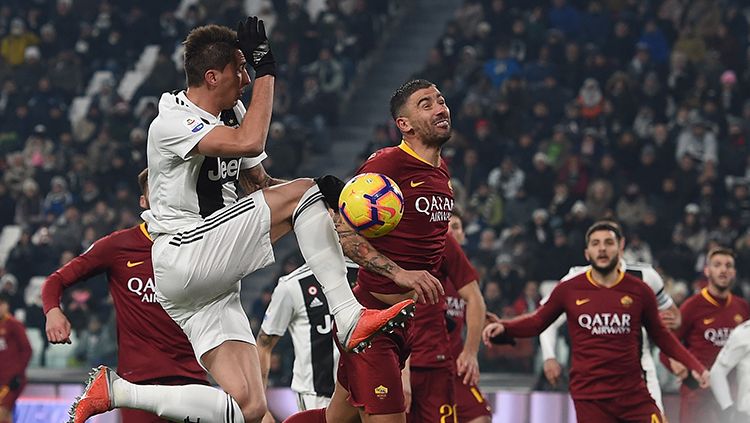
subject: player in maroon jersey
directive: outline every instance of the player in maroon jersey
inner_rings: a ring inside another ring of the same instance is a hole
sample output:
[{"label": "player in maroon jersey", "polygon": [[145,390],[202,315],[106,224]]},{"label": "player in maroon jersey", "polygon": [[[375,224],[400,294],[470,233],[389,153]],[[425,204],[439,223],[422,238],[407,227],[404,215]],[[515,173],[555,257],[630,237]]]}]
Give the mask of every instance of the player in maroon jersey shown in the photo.
[{"label": "player in maroon jersey", "polygon": [[10,298],[3,294],[0,298],[0,364],[0,411],[0,423],[12,423],[14,406],[17,399],[25,387],[26,379],[25,371],[31,359],[32,349],[26,334],[24,325],[13,317],[10,311]]},{"label": "player in maroon jersey", "polygon": [[[452,355],[456,360],[457,373],[454,379],[455,411],[458,423],[490,423],[492,414],[491,409],[477,385],[479,377],[479,369],[477,359],[478,346],[485,321],[486,307],[480,290],[476,271],[461,250],[461,254],[451,258],[445,257],[454,269],[448,272],[448,281],[445,285],[447,305],[447,317],[456,326],[449,331]],[[455,210],[449,221],[449,233],[461,246],[465,238],[461,216]],[[464,323],[467,328],[465,341],[462,337]]]},{"label": "player in maroon jersey", "polygon": [[[736,276],[734,252],[726,248],[716,248],[708,253],[704,273],[708,281],[707,287],[685,301],[680,308],[682,315],[682,325],[675,331],[675,335],[704,366],[711,368],[717,356],[734,328],[750,317],[750,307],[744,299],[732,295],[730,291]],[[680,414],[680,423],[708,423],[720,421],[721,409],[710,391],[696,389],[695,382],[689,375],[683,364],[660,353],[661,362],[683,381],[680,390],[681,399]]]},{"label": "player in maroon jersey", "polygon": [[589,228],[586,234],[585,256],[592,266],[589,271],[558,284],[551,293],[548,301],[532,314],[488,325],[483,332],[484,342],[490,347],[493,336],[529,337],[538,335],[562,313],[566,312],[573,353],[570,374],[570,389],[579,423],[606,423],[629,422],[660,423],[665,420],[647,389],[640,362],[640,347],[641,327],[645,327],[649,335],[666,354],[686,364],[703,389],[708,386],[709,371],[661,324],[654,293],[643,281],[621,271],[618,266],[621,235],[617,228],[609,224],[599,222]]},{"label": "player in maroon jersey", "polygon": [[[440,91],[430,81],[414,80],[402,85],[391,98],[391,114],[403,136],[402,144],[375,151],[356,173],[374,172],[390,176],[402,190],[405,204],[403,217],[398,226],[386,236],[365,241],[339,218],[337,228],[344,253],[361,266],[354,292],[360,303],[368,308],[383,309],[417,294],[432,304],[445,303],[444,292],[439,280],[448,224],[453,206],[453,197],[447,166],[440,156],[441,147],[451,136],[450,112]],[[405,402],[400,371],[410,352],[408,327],[396,330],[391,334],[374,339],[371,348],[358,355],[342,353],[339,364],[338,379],[335,391],[327,411],[309,411],[297,414],[287,419],[288,423],[317,422],[348,422],[361,420],[365,422],[405,422]],[[420,272],[424,277],[422,284],[411,289],[400,282],[405,271]],[[452,418],[452,389],[434,394],[444,396],[434,399],[435,403],[448,404],[449,410],[442,410]],[[436,409],[432,418],[423,421],[440,421],[440,409]],[[444,315],[440,314],[434,324],[444,325]]]},{"label": "player in maroon jersey", "polygon": [[[115,232],[95,242],[87,251],[70,261],[47,278],[42,288],[44,311],[47,319],[46,328],[47,337],[52,344],[70,343],[71,325],[60,307],[60,299],[64,289],[98,274],[106,272],[116,314],[118,346],[118,374],[128,381],[142,385],[186,385],[193,384],[208,385],[206,374],[196,360],[193,350],[185,334],[160,306],[155,297],[151,256],[152,242],[144,223],[134,227]],[[155,415],[141,410],[122,408],[121,412],[123,423],[167,422]],[[137,175],[143,194],[140,198],[141,207],[148,209],[147,169]]]}]

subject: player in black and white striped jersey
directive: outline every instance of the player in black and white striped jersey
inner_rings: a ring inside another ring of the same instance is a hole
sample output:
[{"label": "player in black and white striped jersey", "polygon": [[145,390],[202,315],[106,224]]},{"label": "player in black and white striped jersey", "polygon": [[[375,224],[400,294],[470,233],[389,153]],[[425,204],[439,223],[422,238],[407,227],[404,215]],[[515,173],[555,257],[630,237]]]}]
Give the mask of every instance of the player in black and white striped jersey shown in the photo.
[{"label": "player in black and white striped jersey", "polygon": [[[295,355],[291,388],[297,395],[298,407],[300,411],[326,407],[330,401],[335,385],[335,375],[338,364],[339,352],[335,345],[332,334],[333,322],[326,299],[319,283],[308,266],[304,264],[287,275],[280,278],[265,314],[257,342],[263,379],[266,386],[268,377],[272,350],[287,330],[291,336]],[[359,266],[347,260],[347,277],[351,285],[355,285]]]}]

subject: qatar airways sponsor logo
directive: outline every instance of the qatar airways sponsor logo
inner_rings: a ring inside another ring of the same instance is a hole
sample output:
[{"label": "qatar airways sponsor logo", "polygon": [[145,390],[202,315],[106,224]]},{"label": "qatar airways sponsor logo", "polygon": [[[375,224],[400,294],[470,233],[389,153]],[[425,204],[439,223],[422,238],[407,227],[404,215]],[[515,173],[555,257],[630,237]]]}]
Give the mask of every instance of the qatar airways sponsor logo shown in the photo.
[{"label": "qatar airways sponsor logo", "polygon": [[150,277],[145,281],[138,277],[131,277],[127,283],[128,290],[137,295],[141,298],[141,302],[150,303],[155,303],[157,302],[155,289],[155,285],[152,278]]},{"label": "qatar airways sponsor logo", "polygon": [[618,335],[629,334],[631,331],[631,315],[628,313],[597,313],[593,314],[582,314],[578,316],[578,324],[583,328],[589,330],[592,335]]},{"label": "qatar airways sponsor logo", "polygon": [[448,296],[446,298],[448,308],[447,311],[447,315],[450,317],[463,317],[464,315],[465,301],[460,298]]},{"label": "qatar airways sponsor logo", "polygon": [[704,339],[712,344],[717,347],[723,347],[726,343],[733,329],[725,327],[723,328],[707,328],[704,332]]},{"label": "qatar airways sponsor logo", "polygon": [[434,222],[449,221],[452,214],[453,204],[454,202],[452,198],[436,195],[430,196],[420,196],[415,201],[415,208],[418,212],[429,216],[429,221]]}]

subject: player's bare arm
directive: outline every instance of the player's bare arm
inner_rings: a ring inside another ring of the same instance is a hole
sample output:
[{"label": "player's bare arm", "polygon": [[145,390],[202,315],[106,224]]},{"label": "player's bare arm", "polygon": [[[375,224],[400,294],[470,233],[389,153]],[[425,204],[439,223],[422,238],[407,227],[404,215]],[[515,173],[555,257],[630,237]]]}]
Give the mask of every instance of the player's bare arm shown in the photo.
[{"label": "player's bare arm", "polygon": [[270,177],[261,163],[251,168],[240,171],[239,178],[239,184],[246,194],[249,194],[258,190],[281,184],[289,181]]},{"label": "player's bare arm", "polygon": [[479,383],[479,368],[477,356],[483,328],[485,320],[486,307],[477,281],[473,281],[461,288],[458,292],[460,296],[466,303],[466,322],[467,330],[466,337],[462,351],[457,359],[457,369],[459,376],[463,376],[463,383],[473,385]]},{"label": "player's bare arm", "polygon": [[257,348],[259,356],[263,385],[267,388],[269,372],[270,372],[270,363],[272,351],[279,341],[281,337],[267,334],[261,330],[256,342],[257,342]]},{"label": "player's bare arm", "polygon": [[[365,238],[355,232],[340,216],[336,215],[335,224],[344,254],[356,263],[371,272],[387,277],[392,280],[398,285],[413,290],[420,302],[435,304],[444,293],[442,285],[436,278],[427,271],[419,270],[410,271],[402,268],[390,259],[376,250]],[[392,304],[404,299],[404,295],[395,296],[376,294],[378,299]],[[413,295],[408,293],[407,298]]]}]

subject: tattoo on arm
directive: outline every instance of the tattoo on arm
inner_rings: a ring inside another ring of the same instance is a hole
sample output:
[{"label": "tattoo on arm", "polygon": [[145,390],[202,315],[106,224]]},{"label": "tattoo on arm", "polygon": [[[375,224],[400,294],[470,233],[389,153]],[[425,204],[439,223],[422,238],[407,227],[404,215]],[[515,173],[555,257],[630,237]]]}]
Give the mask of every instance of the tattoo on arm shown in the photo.
[{"label": "tattoo on arm", "polygon": [[379,252],[363,237],[355,232],[339,215],[336,215],[336,227],[340,240],[344,254],[356,263],[368,270],[374,273],[393,279],[400,267],[390,259]]}]

